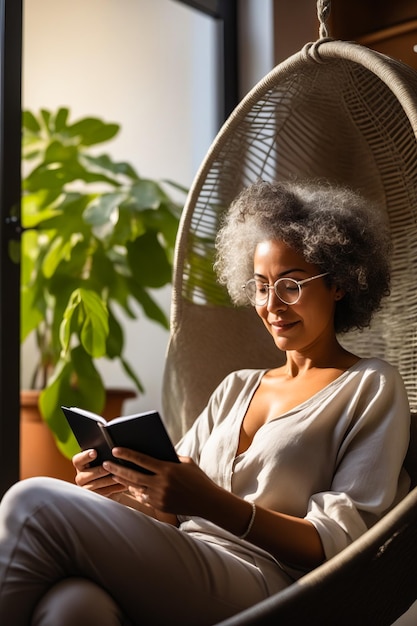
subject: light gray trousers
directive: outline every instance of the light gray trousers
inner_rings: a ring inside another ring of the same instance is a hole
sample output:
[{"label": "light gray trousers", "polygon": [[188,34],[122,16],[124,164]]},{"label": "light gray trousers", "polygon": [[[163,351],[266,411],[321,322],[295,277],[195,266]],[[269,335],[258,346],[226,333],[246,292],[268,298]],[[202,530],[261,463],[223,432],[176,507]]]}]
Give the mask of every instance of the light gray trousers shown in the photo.
[{"label": "light gray trousers", "polygon": [[[18,626],[89,626],[186,625],[195,626],[213,624],[254,604],[269,596],[264,578],[258,567],[217,547],[189,536],[177,528],[157,521],[118,503],[73,485],[49,478],[35,478],[19,482],[7,492],[0,505],[0,624]],[[282,588],[289,582],[283,580]]]}]

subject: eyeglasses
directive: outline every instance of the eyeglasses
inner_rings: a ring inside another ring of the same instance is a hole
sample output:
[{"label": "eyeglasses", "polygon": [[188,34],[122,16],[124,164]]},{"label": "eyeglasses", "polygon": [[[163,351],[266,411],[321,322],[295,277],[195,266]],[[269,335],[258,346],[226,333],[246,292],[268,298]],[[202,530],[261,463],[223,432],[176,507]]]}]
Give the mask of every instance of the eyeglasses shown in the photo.
[{"label": "eyeglasses", "polygon": [[274,289],[276,295],[284,304],[293,305],[297,303],[301,297],[303,285],[317,279],[325,276],[330,273],[326,272],[300,281],[290,278],[280,278],[272,285],[263,282],[259,279],[251,279],[247,281],[243,288],[251,304],[255,306],[262,306],[266,304],[268,300],[270,290]]}]

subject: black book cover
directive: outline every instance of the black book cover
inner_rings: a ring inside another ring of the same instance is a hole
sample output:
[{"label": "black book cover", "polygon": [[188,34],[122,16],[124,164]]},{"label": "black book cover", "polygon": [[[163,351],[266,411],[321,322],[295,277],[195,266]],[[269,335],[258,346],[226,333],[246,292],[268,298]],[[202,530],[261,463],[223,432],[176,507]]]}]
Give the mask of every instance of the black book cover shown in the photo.
[{"label": "black book cover", "polygon": [[98,456],[91,464],[91,466],[101,465],[105,460],[110,460],[148,474],[152,472],[136,465],[113,457],[111,450],[115,446],[128,448],[165,461],[180,462],[158,411],[154,411],[119,417],[107,422],[104,418],[91,412],[75,407],[67,407],[61,406],[62,410],[78,443],[82,450],[95,449]]}]

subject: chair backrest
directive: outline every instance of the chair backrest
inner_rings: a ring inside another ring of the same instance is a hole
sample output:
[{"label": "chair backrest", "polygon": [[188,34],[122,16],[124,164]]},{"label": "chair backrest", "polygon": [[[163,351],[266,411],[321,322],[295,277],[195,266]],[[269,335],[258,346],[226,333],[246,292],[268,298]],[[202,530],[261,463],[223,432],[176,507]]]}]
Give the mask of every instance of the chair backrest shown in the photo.
[{"label": "chair backrest", "polygon": [[192,185],[183,214],[177,240],[171,312],[171,333],[164,376],[163,393],[164,415],[172,437],[177,438],[188,428],[205,404],[212,390],[228,372],[243,367],[270,367],[279,364],[276,348],[251,308],[234,308],[224,290],[217,283],[213,269],[214,239],[224,211],[241,189],[257,179],[323,178],[358,189],[366,196],[378,202],[390,225],[394,247],[392,293],[369,331],[344,337],[345,346],[362,355],[380,356],[397,366],[404,377],[412,409],[417,410],[416,362],[417,328],[417,290],[413,286],[417,270],[416,224],[417,214],[417,73],[408,66],[358,44],[322,39],[307,46],[269,73],[244,99],[227,120],[212,145]]}]

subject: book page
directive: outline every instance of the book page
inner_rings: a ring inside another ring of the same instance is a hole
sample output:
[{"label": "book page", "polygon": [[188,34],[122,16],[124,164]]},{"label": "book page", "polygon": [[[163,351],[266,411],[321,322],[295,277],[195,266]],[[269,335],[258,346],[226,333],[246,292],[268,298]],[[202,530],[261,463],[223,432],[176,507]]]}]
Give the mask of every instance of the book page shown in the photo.
[{"label": "book page", "polygon": [[84,416],[102,424],[105,425],[107,422],[103,417],[90,411],[76,407],[68,407],[71,411],[80,415]]},{"label": "book page", "polygon": [[113,425],[127,421],[143,417],[146,417],[154,414],[158,412],[154,410],[150,410],[145,412],[122,416],[114,418],[105,423],[109,424],[107,425]]}]

